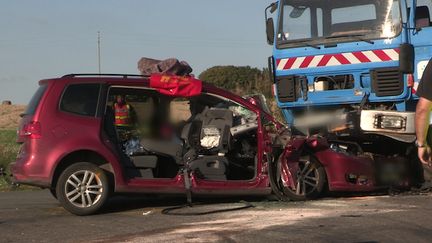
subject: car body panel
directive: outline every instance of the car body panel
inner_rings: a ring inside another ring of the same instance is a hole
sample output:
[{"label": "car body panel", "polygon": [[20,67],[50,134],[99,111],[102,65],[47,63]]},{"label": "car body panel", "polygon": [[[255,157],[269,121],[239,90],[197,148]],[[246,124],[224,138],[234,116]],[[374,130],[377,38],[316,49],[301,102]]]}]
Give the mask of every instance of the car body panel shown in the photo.
[{"label": "car body panel", "polygon": [[[127,179],[120,161],[120,157],[102,129],[103,114],[96,113],[96,117],[87,117],[60,111],[59,104],[63,91],[69,84],[88,83],[99,83],[103,85],[102,92],[109,92],[106,88],[112,86],[129,88],[134,87],[150,89],[148,78],[131,77],[124,77],[67,77],[41,81],[41,83],[49,83],[49,87],[45,93],[34,115],[30,117],[23,116],[20,127],[31,119],[41,123],[42,129],[42,136],[38,139],[19,138],[17,142],[22,143],[22,151],[15,162],[11,164],[12,173],[16,182],[48,188],[55,184],[55,176],[56,170],[67,157],[75,152],[84,151],[95,153],[105,160],[103,161],[109,164],[114,175],[116,192],[133,193],[158,193],[181,194],[186,192],[184,175],[180,172],[173,179]],[[246,181],[214,181],[201,179],[191,172],[189,176],[191,181],[191,190],[194,194],[235,195],[262,195],[271,193],[268,169],[273,148],[273,139],[277,134],[270,135],[266,130],[262,119],[258,119],[257,142],[257,154],[256,171],[254,179]],[[329,181],[330,190],[350,191],[355,190],[370,190],[373,185],[351,185],[344,180],[345,172],[350,171],[359,171],[366,174],[370,173],[370,165],[368,161],[352,157],[345,157],[329,150],[326,141],[312,138],[301,137],[292,139],[286,147],[284,153],[286,158],[294,159],[296,154],[304,148],[304,144],[313,149],[316,156],[325,167]],[[261,109],[258,104],[254,104],[253,100],[248,100],[207,83],[203,83],[202,91],[235,102],[258,114],[258,117],[264,117],[275,127],[276,133],[280,133],[287,128],[275,121],[272,116]],[[98,109],[100,111],[105,109],[105,102],[101,100]],[[102,94],[100,99],[107,99],[106,94]]]},{"label": "car body panel", "polygon": [[[331,150],[329,145],[326,139],[322,137],[294,137],[286,146],[282,156],[282,167],[285,162],[291,169],[290,164],[295,166],[305,152],[306,151],[315,157],[325,169],[327,178],[328,186],[330,191],[372,191],[377,189],[374,178],[374,173],[373,160],[371,159],[347,155]],[[359,180],[351,183],[346,177],[351,174],[358,176]],[[295,176],[293,172],[287,179],[294,185]]]}]

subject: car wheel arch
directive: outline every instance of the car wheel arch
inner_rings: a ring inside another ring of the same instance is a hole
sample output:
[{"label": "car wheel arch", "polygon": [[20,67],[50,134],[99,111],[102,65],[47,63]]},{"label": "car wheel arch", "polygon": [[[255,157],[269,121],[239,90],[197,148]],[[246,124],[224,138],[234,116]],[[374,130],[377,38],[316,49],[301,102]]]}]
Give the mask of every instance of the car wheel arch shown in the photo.
[{"label": "car wheel arch", "polygon": [[58,180],[62,172],[67,168],[73,164],[81,162],[87,162],[92,163],[96,165],[102,169],[107,172],[110,183],[114,187],[115,179],[115,175],[114,170],[110,162],[103,156],[100,153],[90,150],[81,149],[83,150],[77,150],[64,155],[56,164],[55,169],[54,167],[52,171],[51,182],[51,188],[55,188]]}]

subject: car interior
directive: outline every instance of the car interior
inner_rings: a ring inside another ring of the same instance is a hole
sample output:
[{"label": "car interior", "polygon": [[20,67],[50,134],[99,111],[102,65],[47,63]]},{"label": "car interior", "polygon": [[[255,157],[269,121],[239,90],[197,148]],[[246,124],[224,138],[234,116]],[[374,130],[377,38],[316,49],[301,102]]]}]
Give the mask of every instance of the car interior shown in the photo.
[{"label": "car interior", "polygon": [[[177,176],[184,167],[188,169],[201,179],[218,181],[237,180],[251,180],[255,178],[257,164],[257,130],[258,126],[256,113],[234,102],[215,95],[203,93],[198,96],[190,98],[178,98],[163,95],[150,89],[111,87],[109,91],[104,120],[104,131],[116,148],[127,176],[131,179],[169,179]],[[132,124],[128,127],[120,127],[115,125],[115,118],[114,104],[118,95],[123,96],[130,108],[131,120]]]}]

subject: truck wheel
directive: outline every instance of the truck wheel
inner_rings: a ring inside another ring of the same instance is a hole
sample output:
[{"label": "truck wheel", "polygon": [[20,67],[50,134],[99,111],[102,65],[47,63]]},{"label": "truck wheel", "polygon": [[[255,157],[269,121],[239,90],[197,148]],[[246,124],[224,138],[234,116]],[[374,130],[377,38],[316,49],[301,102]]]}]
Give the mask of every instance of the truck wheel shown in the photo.
[{"label": "truck wheel", "polygon": [[109,181],[105,172],[95,165],[90,163],[83,162],[71,165],[67,169],[63,171],[59,178],[56,188],[56,194],[59,201],[66,210],[76,215],[88,215],[96,213],[107,201],[109,194]]},{"label": "truck wheel", "polygon": [[[288,167],[286,161],[284,166],[281,156],[279,159],[278,164],[280,167],[278,169],[280,177],[279,183],[279,187],[282,191],[284,196],[288,199],[295,201],[302,201],[310,199],[314,199],[318,197],[323,193],[326,183],[326,174],[324,169],[322,165],[312,156],[306,156],[301,159],[298,163],[295,163],[295,166]],[[291,175],[289,174],[293,175],[293,178],[288,178],[287,175]]]}]

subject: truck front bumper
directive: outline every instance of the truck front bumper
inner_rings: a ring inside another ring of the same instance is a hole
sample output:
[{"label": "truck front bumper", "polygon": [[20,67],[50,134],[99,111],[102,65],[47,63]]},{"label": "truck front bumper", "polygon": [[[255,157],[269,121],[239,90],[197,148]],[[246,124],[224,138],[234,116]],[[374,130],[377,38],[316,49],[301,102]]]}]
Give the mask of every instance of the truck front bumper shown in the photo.
[{"label": "truck front bumper", "polygon": [[362,130],[366,132],[384,132],[400,134],[415,134],[415,112],[408,112],[388,111],[366,110],[361,111],[361,118],[360,125]]}]

